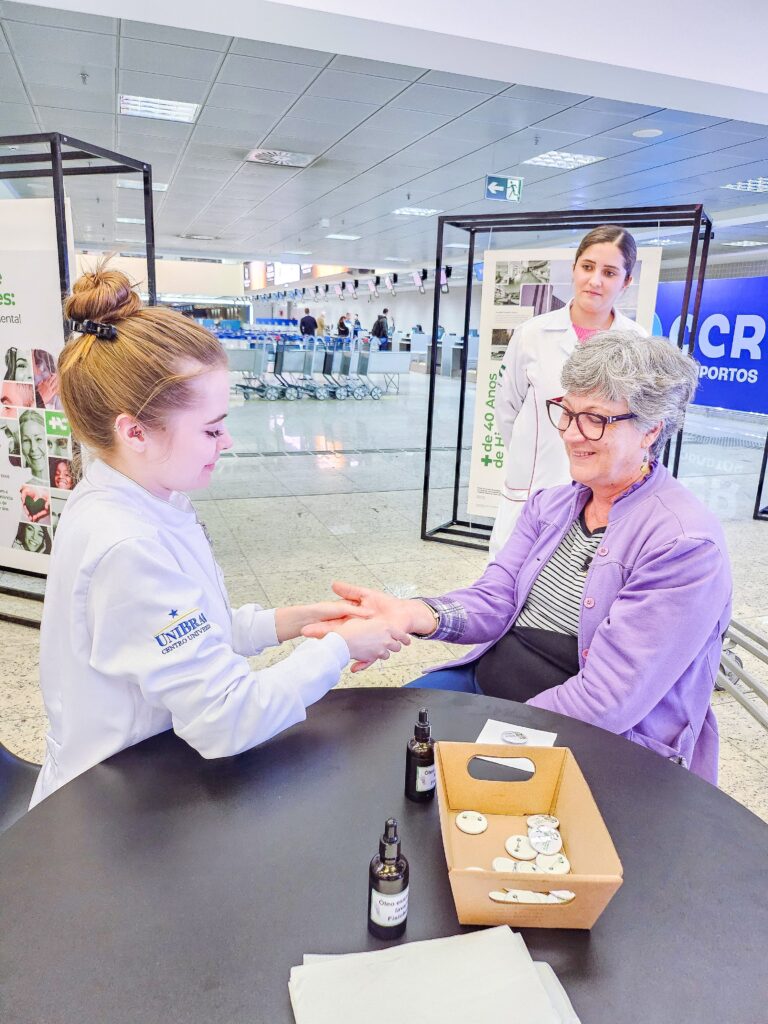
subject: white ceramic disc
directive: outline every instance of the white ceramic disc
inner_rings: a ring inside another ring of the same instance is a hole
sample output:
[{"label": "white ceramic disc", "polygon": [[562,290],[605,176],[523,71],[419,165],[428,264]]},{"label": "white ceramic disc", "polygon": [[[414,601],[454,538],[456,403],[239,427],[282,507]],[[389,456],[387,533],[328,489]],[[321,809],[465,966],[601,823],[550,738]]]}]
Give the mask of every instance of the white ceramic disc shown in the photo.
[{"label": "white ceramic disc", "polygon": [[537,853],[541,853],[549,855],[559,853],[562,848],[562,838],[557,830],[549,827],[544,826],[529,829],[528,838],[531,846]]},{"label": "white ceramic disc", "polygon": [[508,837],[505,843],[506,850],[509,855],[519,860],[534,860],[537,852],[533,847],[527,836],[519,834]]},{"label": "white ceramic disc", "polygon": [[548,814],[535,814],[528,817],[527,822],[528,827],[531,828],[542,827],[559,828],[560,822],[555,816]]},{"label": "white ceramic disc", "polygon": [[528,737],[524,732],[514,729],[510,729],[501,733],[501,738],[504,743],[515,745],[526,745],[528,742]]},{"label": "white ceramic disc", "polygon": [[479,812],[471,811],[463,811],[456,815],[455,824],[463,832],[470,835],[477,835],[486,831],[488,824],[486,817]]},{"label": "white ceramic disc", "polygon": [[498,857],[493,860],[492,866],[494,871],[509,873],[540,873],[540,870],[534,862],[521,861],[503,857]]},{"label": "white ceramic disc", "polygon": [[564,874],[570,873],[571,867],[567,857],[561,852],[552,855],[538,854],[535,861],[536,866],[541,870],[549,873]]}]

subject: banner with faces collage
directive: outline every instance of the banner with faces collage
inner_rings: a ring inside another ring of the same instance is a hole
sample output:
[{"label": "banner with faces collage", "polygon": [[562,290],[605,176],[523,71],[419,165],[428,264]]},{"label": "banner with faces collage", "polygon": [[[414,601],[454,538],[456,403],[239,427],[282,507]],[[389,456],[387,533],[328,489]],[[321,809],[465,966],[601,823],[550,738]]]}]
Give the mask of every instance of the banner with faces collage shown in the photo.
[{"label": "banner with faces collage", "polygon": [[70,430],[60,399],[56,362],[64,342],[54,212],[51,200],[0,200],[0,566],[44,574],[62,508],[75,483]]}]

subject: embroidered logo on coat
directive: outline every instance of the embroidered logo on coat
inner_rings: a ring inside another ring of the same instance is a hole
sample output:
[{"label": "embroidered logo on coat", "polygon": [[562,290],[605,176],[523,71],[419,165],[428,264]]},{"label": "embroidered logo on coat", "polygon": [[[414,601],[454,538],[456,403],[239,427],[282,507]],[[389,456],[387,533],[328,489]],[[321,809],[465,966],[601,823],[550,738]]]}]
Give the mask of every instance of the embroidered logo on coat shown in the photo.
[{"label": "embroidered logo on coat", "polygon": [[164,655],[177,649],[211,628],[204,612],[197,607],[185,612],[153,636]]}]

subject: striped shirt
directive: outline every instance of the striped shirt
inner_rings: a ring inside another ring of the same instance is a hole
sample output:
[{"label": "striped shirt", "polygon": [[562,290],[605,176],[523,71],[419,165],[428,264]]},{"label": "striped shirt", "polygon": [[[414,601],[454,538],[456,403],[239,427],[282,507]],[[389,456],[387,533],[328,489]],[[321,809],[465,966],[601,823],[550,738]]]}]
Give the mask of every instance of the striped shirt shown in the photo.
[{"label": "striped shirt", "polygon": [[583,592],[588,568],[601,541],[605,528],[599,528],[590,534],[583,519],[583,514],[574,522],[549,560],[540,572],[514,625],[551,631],[578,637],[579,621]]}]

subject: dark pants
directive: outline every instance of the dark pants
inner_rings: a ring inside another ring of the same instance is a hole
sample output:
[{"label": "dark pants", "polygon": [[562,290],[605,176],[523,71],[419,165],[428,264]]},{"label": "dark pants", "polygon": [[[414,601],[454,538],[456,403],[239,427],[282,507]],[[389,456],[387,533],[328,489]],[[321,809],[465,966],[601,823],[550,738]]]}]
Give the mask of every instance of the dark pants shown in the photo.
[{"label": "dark pants", "polygon": [[483,694],[475,680],[475,662],[466,665],[430,672],[406,685],[410,688],[425,688],[445,690],[478,694]]}]

